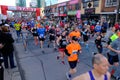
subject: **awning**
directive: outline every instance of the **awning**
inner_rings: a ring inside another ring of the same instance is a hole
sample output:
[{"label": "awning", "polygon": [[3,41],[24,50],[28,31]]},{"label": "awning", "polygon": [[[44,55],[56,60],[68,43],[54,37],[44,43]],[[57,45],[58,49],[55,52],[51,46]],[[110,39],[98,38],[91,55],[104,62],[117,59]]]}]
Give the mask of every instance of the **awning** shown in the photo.
[{"label": "awning", "polygon": [[[102,12],[99,14],[116,14],[116,12]],[[119,11],[119,13],[120,13],[120,12]]]}]

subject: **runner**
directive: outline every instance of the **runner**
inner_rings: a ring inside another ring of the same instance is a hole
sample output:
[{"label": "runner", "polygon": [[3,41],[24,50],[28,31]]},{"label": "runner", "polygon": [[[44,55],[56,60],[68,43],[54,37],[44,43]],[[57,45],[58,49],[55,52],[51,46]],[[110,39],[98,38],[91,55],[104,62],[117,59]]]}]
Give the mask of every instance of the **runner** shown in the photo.
[{"label": "runner", "polygon": [[21,29],[21,25],[20,22],[16,22],[14,25],[16,32],[18,39],[20,38]]},{"label": "runner", "polygon": [[76,36],[79,40],[81,36],[80,31],[77,27],[71,32],[70,32],[69,36],[68,34],[70,41],[74,35],[75,36]]},{"label": "runner", "polygon": [[75,73],[76,73],[76,69],[78,58],[78,52],[80,51],[81,53],[81,47],[78,42],[78,38],[77,38],[74,36],[73,35],[71,43],[66,46],[65,52],[68,57],[68,63],[69,61],[70,68],[69,72],[66,73],[67,79],[70,80],[71,80],[72,76],[71,75]]},{"label": "runner", "polygon": [[55,32],[56,34],[55,30],[55,26],[52,26],[50,30],[49,31],[49,37],[48,48],[50,47],[50,43],[53,43],[54,50],[56,50],[55,39],[56,39]]},{"label": "runner", "polygon": [[[43,43],[45,39],[45,33],[46,31],[44,27],[42,26],[38,28],[37,31],[40,43],[40,48],[43,49]],[[42,50],[42,53],[44,53],[44,50]]]},{"label": "runner", "polygon": [[108,71],[109,67],[109,63],[107,59],[107,58],[100,54],[96,54],[96,56],[95,54],[92,60],[93,69],[92,70],[81,75],[74,78],[73,80],[110,80],[110,73]]},{"label": "runner", "polygon": [[38,45],[38,38],[37,27],[33,27],[31,30],[32,33],[34,38],[35,45]]},{"label": "runner", "polygon": [[101,34],[97,36],[96,40],[95,38],[95,43],[98,50],[99,51],[97,52],[102,54],[103,50],[102,42],[106,42],[101,39],[105,36],[106,32],[104,29],[104,31],[102,30]]},{"label": "runner", "polygon": [[[110,43],[110,45],[108,45],[108,49],[111,51],[108,53],[108,60],[109,62],[112,66],[111,74],[113,77],[115,72],[116,72],[119,65],[119,59],[118,54],[120,54],[120,35],[116,34],[118,35],[118,38],[117,38]],[[115,76],[116,80],[119,80],[120,78],[120,74],[117,74],[116,78]]]},{"label": "runner", "polygon": [[90,33],[89,27],[87,26],[83,29],[82,33],[83,37],[84,44],[85,43],[86,48],[87,50],[89,46],[88,45],[88,41]]},{"label": "runner", "polygon": [[22,35],[23,43],[25,51],[26,54],[27,52],[27,40],[29,32],[27,29],[27,27],[23,27],[21,31]]},{"label": "runner", "polygon": [[64,53],[67,43],[67,39],[66,32],[65,30],[62,34],[62,35],[59,36],[57,40],[57,44],[59,48],[59,51],[60,55],[58,56],[57,57],[58,60],[60,56],[61,60],[62,58],[62,63],[65,64],[64,60],[65,52]]}]

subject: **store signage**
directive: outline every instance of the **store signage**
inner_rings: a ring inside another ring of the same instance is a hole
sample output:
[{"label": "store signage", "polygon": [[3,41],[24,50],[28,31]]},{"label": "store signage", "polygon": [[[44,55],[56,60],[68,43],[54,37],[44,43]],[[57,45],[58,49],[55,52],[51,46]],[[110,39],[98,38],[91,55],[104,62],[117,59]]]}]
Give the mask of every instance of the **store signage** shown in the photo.
[{"label": "store signage", "polygon": [[32,8],[22,7],[17,7],[17,10],[20,11],[36,11],[36,8]]},{"label": "store signage", "polygon": [[78,0],[72,0],[68,3],[70,4],[74,4],[78,3]]},{"label": "store signage", "polygon": [[85,9],[85,14],[95,14],[95,8],[88,8],[90,9]]},{"label": "store signage", "polygon": [[71,15],[76,15],[77,11],[68,11],[68,13],[66,14]]},{"label": "store signage", "polygon": [[59,16],[68,16],[65,14],[59,14]]},{"label": "store signage", "polygon": [[79,9],[76,14],[76,16],[79,20],[81,17],[81,13]]}]

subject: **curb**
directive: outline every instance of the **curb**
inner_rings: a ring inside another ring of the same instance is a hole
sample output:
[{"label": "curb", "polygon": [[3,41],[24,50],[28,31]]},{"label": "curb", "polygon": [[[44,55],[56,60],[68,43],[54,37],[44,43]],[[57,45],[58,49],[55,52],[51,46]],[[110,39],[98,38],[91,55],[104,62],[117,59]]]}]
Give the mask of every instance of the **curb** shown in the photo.
[{"label": "curb", "polygon": [[17,54],[18,52],[16,49],[15,43],[12,45],[14,45],[14,49],[16,60],[16,64],[17,62],[18,69],[20,73],[21,80],[26,80],[24,74],[24,72],[19,62],[19,58]]}]

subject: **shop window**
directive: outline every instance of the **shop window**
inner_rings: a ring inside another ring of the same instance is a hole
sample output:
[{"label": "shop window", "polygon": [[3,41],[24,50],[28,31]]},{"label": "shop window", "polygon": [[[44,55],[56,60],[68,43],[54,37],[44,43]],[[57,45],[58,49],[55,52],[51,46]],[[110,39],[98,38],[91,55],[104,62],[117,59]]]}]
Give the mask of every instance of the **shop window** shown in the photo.
[{"label": "shop window", "polygon": [[107,7],[116,6],[117,2],[117,0],[106,0],[105,5]]},{"label": "shop window", "polygon": [[80,4],[78,3],[76,4],[75,5],[75,9],[78,10],[80,9]]},{"label": "shop window", "polygon": [[83,3],[83,8],[87,8],[87,3]]},{"label": "shop window", "polygon": [[93,3],[93,7],[98,7],[99,5],[99,1],[94,1]]}]

